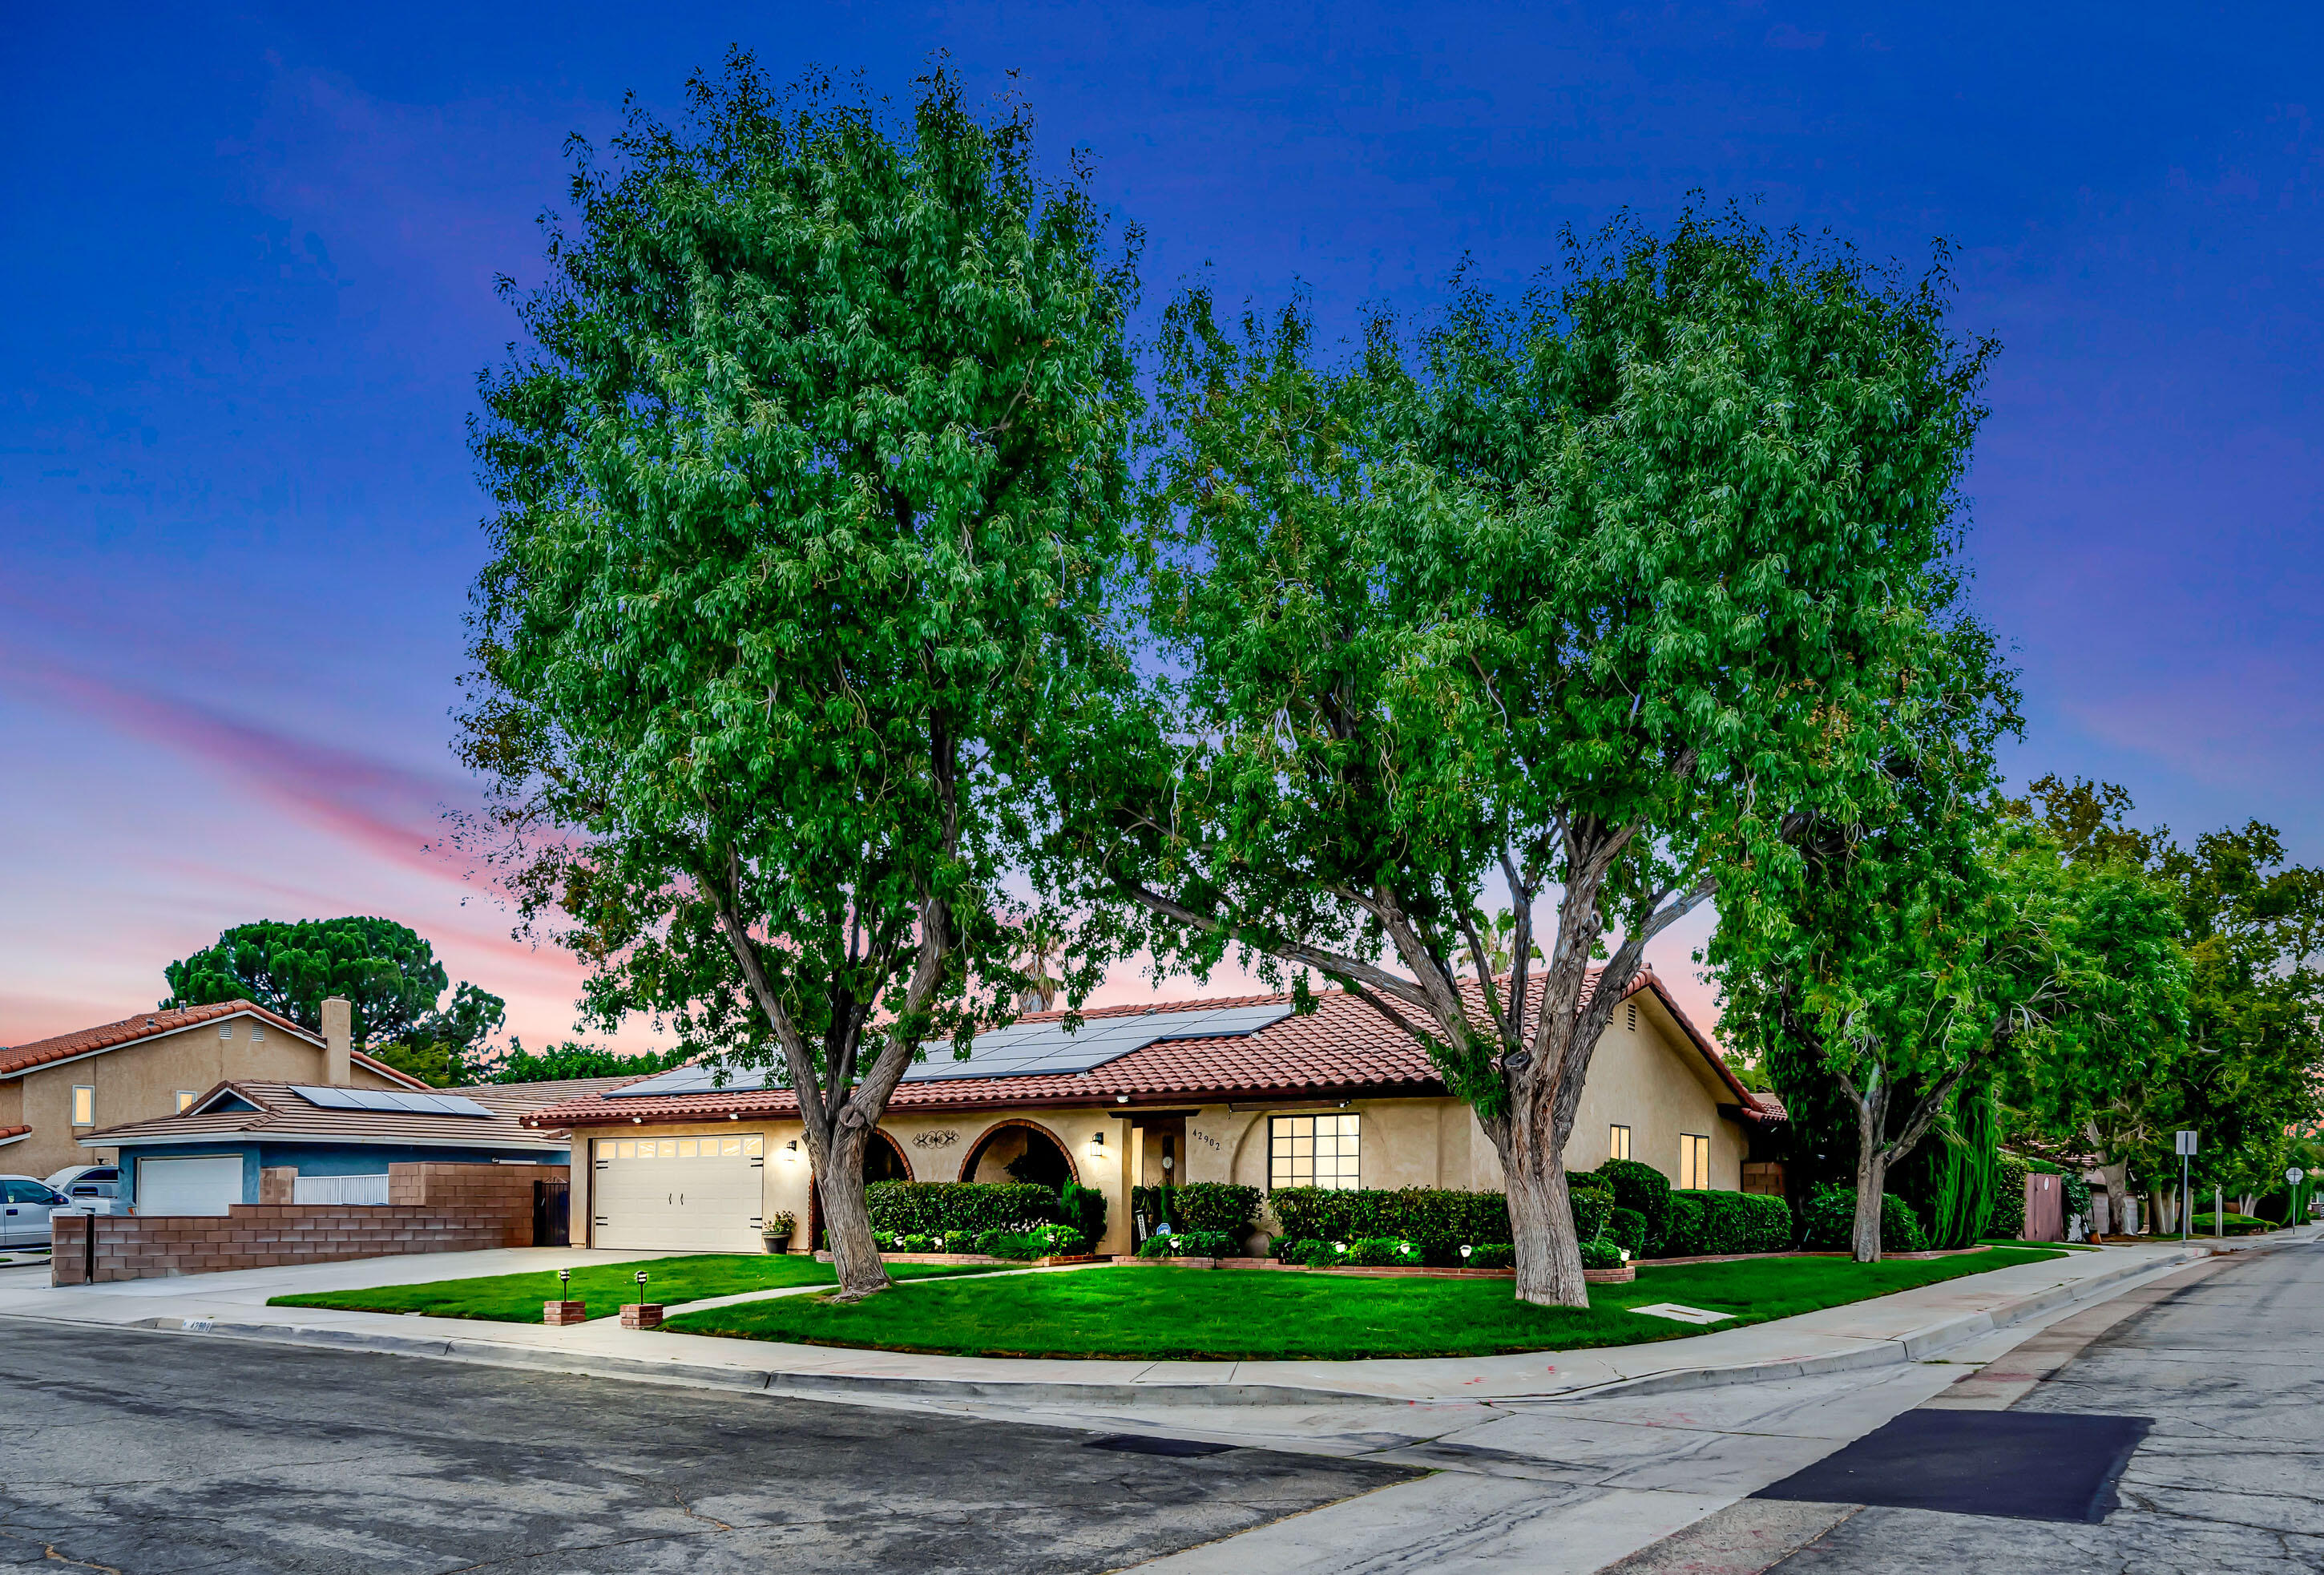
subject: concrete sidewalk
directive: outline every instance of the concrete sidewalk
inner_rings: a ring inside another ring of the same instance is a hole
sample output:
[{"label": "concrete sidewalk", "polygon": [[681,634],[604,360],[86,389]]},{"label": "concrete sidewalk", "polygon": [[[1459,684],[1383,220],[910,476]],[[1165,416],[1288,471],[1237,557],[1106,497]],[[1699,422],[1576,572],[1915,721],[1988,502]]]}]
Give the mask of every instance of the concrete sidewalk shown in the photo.
[{"label": "concrete sidewalk", "polygon": [[[1466,1358],[1229,1362],[962,1358],[627,1330],[610,1319],[568,1328],[264,1305],[272,1295],[536,1271],[655,1255],[533,1248],[385,1259],[67,1288],[0,1283],[0,1314],[156,1328],[774,1392],[1140,1405],[1536,1403],[1620,1394],[1631,1396],[1905,1364],[2181,1265],[2189,1255],[2176,1245],[2143,1245],[2071,1254],[1775,1321],[1641,1346]],[[2318,1226],[2267,1237],[2273,1243],[2314,1236]]]}]

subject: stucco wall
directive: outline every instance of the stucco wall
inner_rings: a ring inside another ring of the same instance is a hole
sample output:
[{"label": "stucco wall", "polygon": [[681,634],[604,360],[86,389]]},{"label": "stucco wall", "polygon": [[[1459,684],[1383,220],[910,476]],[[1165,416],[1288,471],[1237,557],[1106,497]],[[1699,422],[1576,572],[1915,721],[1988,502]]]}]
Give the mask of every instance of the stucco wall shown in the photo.
[{"label": "stucco wall", "polygon": [[[117,1048],[33,1069],[1,1086],[20,1088],[23,1114],[0,1125],[30,1124],[36,1129],[23,1142],[0,1150],[0,1169],[44,1176],[68,1166],[112,1159],[115,1151],[83,1147],[78,1140],[92,1128],[70,1126],[72,1089],[78,1085],[94,1088],[96,1127],[111,1126],[176,1114],[179,1090],[200,1095],[226,1079],[323,1082],[325,1050],[279,1028],[245,1017],[203,1023]],[[351,1085],[359,1088],[401,1088],[356,1063]]]}]

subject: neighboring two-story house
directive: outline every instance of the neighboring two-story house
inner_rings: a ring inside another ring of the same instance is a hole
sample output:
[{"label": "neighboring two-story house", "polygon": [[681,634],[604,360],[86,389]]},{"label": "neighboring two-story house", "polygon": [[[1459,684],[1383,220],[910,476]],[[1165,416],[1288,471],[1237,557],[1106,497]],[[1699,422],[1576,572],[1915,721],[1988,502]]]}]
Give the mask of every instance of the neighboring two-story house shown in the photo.
[{"label": "neighboring two-story house", "polygon": [[381,1089],[425,1089],[426,1084],[354,1050],[346,1002],[324,1003],[325,1033],[318,1034],[247,1000],[139,1014],[114,1023],[0,1050],[0,1171],[44,1177],[69,1166],[117,1157],[80,1142],[97,1129],[178,1114],[217,1084],[231,1079],[258,1079]]}]

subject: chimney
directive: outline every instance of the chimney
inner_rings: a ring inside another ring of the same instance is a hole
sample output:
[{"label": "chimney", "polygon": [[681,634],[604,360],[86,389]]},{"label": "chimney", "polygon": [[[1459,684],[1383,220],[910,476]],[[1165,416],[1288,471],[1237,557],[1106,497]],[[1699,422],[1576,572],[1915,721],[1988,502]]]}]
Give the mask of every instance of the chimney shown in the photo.
[{"label": "chimney", "polygon": [[321,1026],[327,1046],[325,1056],[325,1083],[336,1087],[348,1086],[352,1080],[351,1054],[352,1051],[351,1005],[346,998],[334,996],[321,1002]]}]

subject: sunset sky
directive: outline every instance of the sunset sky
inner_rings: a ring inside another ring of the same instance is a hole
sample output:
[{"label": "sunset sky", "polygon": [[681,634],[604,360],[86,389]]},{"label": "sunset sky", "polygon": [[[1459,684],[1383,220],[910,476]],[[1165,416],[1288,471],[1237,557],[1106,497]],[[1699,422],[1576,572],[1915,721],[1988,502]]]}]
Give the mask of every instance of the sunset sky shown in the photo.
[{"label": "sunset sky", "polygon": [[[1770,221],[1824,228],[1917,270],[1940,236],[1955,248],[1958,327],[2001,341],[1971,484],[1976,600],[2024,665],[2031,726],[2011,767],[2113,779],[2181,834],[2262,818],[2307,862],[2324,858],[2324,14],[2311,7],[1722,5],[1326,7],[954,4],[932,6],[597,7],[19,8],[0,69],[0,1045],[146,1010],[165,992],[161,968],[242,920],[384,913],[430,937],[451,972],[510,998],[512,1028],[533,1043],[571,1033],[576,967],[509,939],[511,917],[443,841],[443,814],[475,799],[448,751],[466,588],[483,551],[466,431],[478,374],[518,331],[493,279],[540,276],[539,214],[561,204],[568,133],[604,145],[627,94],[675,111],[685,78],[741,43],[783,79],[820,63],[900,97],[940,50],[979,93],[1014,84],[1037,110],[1047,157],[1089,149],[1102,199],[1147,229],[1148,313],[1206,264],[1222,295],[1276,301],[1303,284],[1334,332],[1369,299],[1424,313],[1455,264],[1512,289],[1553,258],[1561,227],[1593,227],[1622,207],[1666,219],[1690,192],[1760,199]],[[1687,959],[1701,928],[1665,939],[1657,963],[1707,1022],[1713,1005]]]}]

